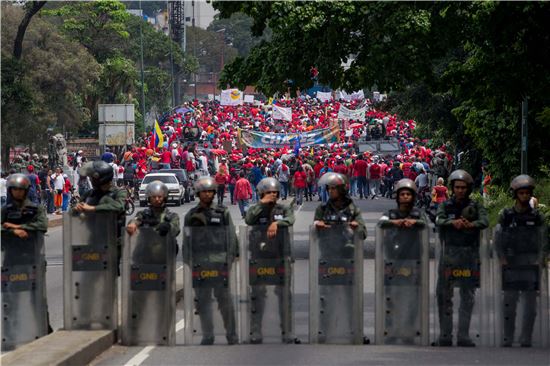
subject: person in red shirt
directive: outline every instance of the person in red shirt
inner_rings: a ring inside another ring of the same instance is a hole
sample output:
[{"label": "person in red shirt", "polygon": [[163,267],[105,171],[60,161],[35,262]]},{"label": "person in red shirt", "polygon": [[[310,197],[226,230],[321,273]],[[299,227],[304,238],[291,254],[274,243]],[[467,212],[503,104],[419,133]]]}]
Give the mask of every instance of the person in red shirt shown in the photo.
[{"label": "person in red shirt", "polygon": [[160,157],[160,168],[163,169],[170,169],[171,167],[172,152],[168,149],[164,149],[164,147]]},{"label": "person in red shirt", "polygon": [[336,164],[333,169],[334,172],[342,174],[346,176],[347,176],[348,170],[342,158],[338,155],[337,157],[336,155]]},{"label": "person in red shirt", "polygon": [[444,179],[441,177],[437,179],[437,185],[433,187],[431,194],[434,207],[436,209],[438,208],[439,204],[448,200],[449,196],[447,187],[444,184]]},{"label": "person in red shirt", "polygon": [[304,192],[307,186],[307,176],[301,164],[297,166],[297,169],[293,177],[293,185],[295,189],[296,195],[296,203],[297,205],[301,205],[303,204],[303,200]]},{"label": "person in red shirt", "polygon": [[239,178],[236,183],[234,193],[234,198],[238,203],[242,218],[244,219],[245,215],[246,215],[246,211],[249,205],[249,201],[252,197],[252,188],[250,183],[245,177],[245,171],[241,170],[239,174]]},{"label": "person in red shirt", "polygon": [[369,170],[370,182],[369,182],[372,194],[371,199],[377,198],[378,195],[380,190],[380,183],[382,175],[381,172],[381,168],[379,164],[378,163],[378,159],[379,158],[375,157],[372,164],[369,166]]},{"label": "person in red shirt", "polygon": [[367,174],[368,163],[364,159],[363,155],[361,153],[357,159],[353,167],[354,171],[354,174],[356,174],[357,180],[357,187],[359,195],[362,200],[363,196],[368,197],[369,193],[369,185],[366,178]]}]

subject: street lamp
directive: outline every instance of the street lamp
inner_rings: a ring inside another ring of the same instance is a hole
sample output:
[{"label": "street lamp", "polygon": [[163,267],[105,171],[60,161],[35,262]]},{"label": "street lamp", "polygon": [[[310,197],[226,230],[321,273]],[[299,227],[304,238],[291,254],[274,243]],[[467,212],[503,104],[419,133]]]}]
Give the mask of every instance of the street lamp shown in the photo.
[{"label": "street lamp", "polygon": [[220,34],[221,48],[221,55],[220,68],[218,74],[218,82],[220,77],[224,66],[224,52],[225,40],[224,42],[226,28],[222,28],[218,30],[216,30],[216,33]]}]

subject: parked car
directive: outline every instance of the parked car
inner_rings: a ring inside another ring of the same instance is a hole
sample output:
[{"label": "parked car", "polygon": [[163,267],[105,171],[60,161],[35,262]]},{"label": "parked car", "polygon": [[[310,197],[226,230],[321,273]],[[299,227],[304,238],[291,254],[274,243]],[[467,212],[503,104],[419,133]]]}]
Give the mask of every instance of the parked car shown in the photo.
[{"label": "parked car", "polygon": [[167,173],[171,173],[175,174],[178,180],[184,191],[184,198],[183,202],[189,202],[194,200],[194,194],[193,183],[192,178],[188,176],[187,172],[183,169],[162,169],[158,170],[154,170],[150,172]]},{"label": "parked car", "polygon": [[139,199],[140,207],[145,207],[147,204],[145,193],[146,188],[148,184],[156,180],[163,182],[168,188],[169,193],[168,202],[166,203],[173,203],[177,206],[180,206],[184,198],[184,189],[180,184],[177,178],[176,174],[172,173],[158,172],[147,174],[142,181],[139,190]]}]

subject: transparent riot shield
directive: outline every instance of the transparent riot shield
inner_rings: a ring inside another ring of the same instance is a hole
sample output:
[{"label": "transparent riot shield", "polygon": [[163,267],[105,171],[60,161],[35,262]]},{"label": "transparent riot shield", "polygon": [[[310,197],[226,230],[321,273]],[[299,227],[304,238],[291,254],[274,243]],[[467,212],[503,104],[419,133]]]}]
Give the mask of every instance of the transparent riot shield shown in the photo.
[{"label": "transparent riot shield", "polygon": [[433,334],[434,344],[445,345],[449,342],[463,346],[472,343],[478,346],[494,346],[494,319],[492,311],[492,276],[491,269],[488,230],[478,231],[458,231],[440,227],[436,241],[435,256],[436,280],[435,291],[435,312]]},{"label": "transparent riot shield", "polygon": [[514,345],[541,347],[549,347],[549,309],[548,286],[548,271],[544,260],[547,254],[547,234],[545,226],[530,226],[502,227],[498,224],[494,231],[493,250],[493,269],[494,273],[496,342],[498,346],[510,347]]},{"label": "transparent riot shield", "polygon": [[394,227],[383,228],[378,227],[376,233],[375,271],[376,275],[375,302],[375,338],[376,344],[402,344],[429,345],[429,255],[428,226],[421,228],[411,228],[407,229]]},{"label": "transparent riot shield", "polygon": [[235,259],[238,253],[237,244],[235,233],[230,233],[227,226],[214,226],[185,227],[184,248],[183,252],[184,260],[184,311],[185,323],[184,336],[186,345],[201,344],[205,345],[214,344],[233,344],[238,342],[237,333],[237,274]]},{"label": "transparent riot shield", "polygon": [[125,234],[122,268],[122,330],[121,339],[123,345],[164,345],[171,346],[175,345],[175,314],[176,310],[175,287],[175,272],[176,240],[169,235],[161,236],[152,227],[140,227],[134,235]]},{"label": "transparent riot shield", "polygon": [[118,325],[117,278],[118,269],[117,258],[117,213],[76,213],[70,212],[64,214],[63,221],[64,292],[64,326],[65,330],[82,329],[116,329]]},{"label": "transparent riot shield", "polygon": [[1,272],[2,292],[2,350],[8,350],[46,335],[48,331],[45,277],[45,270],[44,237],[43,233],[27,231],[29,235],[27,239],[21,239],[10,233],[2,232],[1,238],[2,268]]},{"label": "transparent riot shield", "polygon": [[241,340],[245,343],[292,343],[296,341],[294,334],[294,321],[292,308],[293,286],[292,228],[278,228],[276,237],[268,239],[267,232],[268,225],[260,225],[256,226],[241,226],[239,231],[241,238],[241,276]]},{"label": "transparent riot shield", "polygon": [[363,344],[363,239],[347,225],[333,225],[329,228],[325,229],[310,228],[310,312],[309,333],[310,343]]}]

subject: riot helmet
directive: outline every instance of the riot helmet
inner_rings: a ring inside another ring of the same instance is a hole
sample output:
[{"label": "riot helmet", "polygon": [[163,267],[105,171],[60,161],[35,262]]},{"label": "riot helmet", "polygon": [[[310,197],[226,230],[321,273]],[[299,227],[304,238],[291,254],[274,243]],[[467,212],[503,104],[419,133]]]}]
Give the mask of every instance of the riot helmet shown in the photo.
[{"label": "riot helmet", "polygon": [[24,174],[18,173],[14,174],[11,174],[7,179],[6,185],[7,189],[14,188],[18,188],[26,190],[28,190],[30,186],[30,181],[28,177]]},{"label": "riot helmet", "polygon": [[410,179],[406,178],[402,178],[404,179],[399,180],[394,186],[395,197],[398,204],[399,204],[399,192],[404,189],[408,190],[412,193],[413,197],[413,202],[416,197],[417,193],[417,188],[415,182]]},{"label": "riot helmet", "polygon": [[[25,174],[17,173],[16,174],[12,174],[7,178],[6,185],[8,196],[11,196],[13,199],[12,189],[16,188],[18,189],[22,189],[26,192],[22,198],[23,200],[27,196],[30,186],[30,180]],[[17,200],[18,200],[22,197],[18,197]]]},{"label": "riot helmet", "polygon": [[98,187],[103,185],[112,181],[114,174],[113,168],[107,163],[104,161],[100,160],[98,161],[94,161],[84,164],[80,170],[80,175],[90,177],[91,182],[94,187]]},{"label": "riot helmet", "polygon": [[168,189],[166,185],[162,182],[158,180],[154,180],[156,181],[151,182],[147,185],[145,193],[147,201],[149,202],[150,198],[156,196],[162,196],[164,200],[163,202],[165,205],[168,199]]},{"label": "riot helmet", "polygon": [[203,191],[212,191],[216,192],[217,190],[217,184],[213,178],[209,176],[203,176],[198,178],[194,184],[194,189],[197,196],[199,196],[199,193]]},{"label": "riot helmet", "polygon": [[467,172],[465,170],[459,169],[454,171],[450,174],[450,175],[448,179],[450,184],[451,190],[452,191],[454,186],[454,182],[458,180],[458,181],[462,181],[466,183],[468,187],[467,192],[467,196],[468,195],[472,192],[473,186],[473,179],[471,175]]},{"label": "riot helmet", "polygon": [[259,195],[260,193],[260,198],[264,196],[265,193],[270,192],[276,191],[277,193],[277,197],[281,196],[280,195],[280,192],[281,186],[278,180],[272,177],[266,177],[268,178],[263,178],[258,184],[256,188],[257,188]]},{"label": "riot helmet", "polygon": [[535,180],[531,177],[528,175],[523,174],[518,176],[517,176],[511,181],[509,190],[510,190],[511,195],[515,198],[516,196],[516,192],[521,189],[529,189],[532,193],[535,187]]},{"label": "riot helmet", "polygon": [[346,176],[340,173],[328,172],[323,175],[319,180],[319,185],[322,186],[333,187],[337,187],[340,194],[345,196],[347,193],[347,180]]}]

